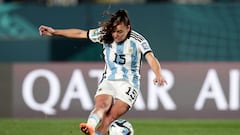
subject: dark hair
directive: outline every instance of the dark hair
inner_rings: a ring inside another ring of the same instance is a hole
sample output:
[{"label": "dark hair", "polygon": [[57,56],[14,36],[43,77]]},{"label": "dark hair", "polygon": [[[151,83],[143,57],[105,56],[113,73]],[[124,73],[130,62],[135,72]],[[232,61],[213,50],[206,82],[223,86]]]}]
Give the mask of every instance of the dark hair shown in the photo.
[{"label": "dark hair", "polygon": [[[108,14],[110,17],[110,19],[104,22],[100,22],[100,26],[104,28],[102,30],[103,36],[101,40],[103,42],[109,44],[111,44],[113,41],[114,40],[112,36],[112,32],[114,31],[115,27],[121,23],[125,23],[123,24],[127,26],[130,25],[130,22],[127,11],[122,9],[119,10],[113,14],[105,13]],[[129,34],[128,35],[129,37]]]}]

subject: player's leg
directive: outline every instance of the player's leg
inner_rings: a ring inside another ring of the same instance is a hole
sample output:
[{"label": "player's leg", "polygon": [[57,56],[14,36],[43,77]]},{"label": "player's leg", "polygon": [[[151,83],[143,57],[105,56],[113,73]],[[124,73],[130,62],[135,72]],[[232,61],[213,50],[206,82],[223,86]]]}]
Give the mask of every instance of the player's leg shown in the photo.
[{"label": "player's leg", "polygon": [[109,126],[112,122],[120,117],[124,114],[132,107],[136,100],[138,95],[137,91],[129,82],[122,80],[118,81],[115,81],[114,84],[114,89],[112,89],[116,92],[115,96],[116,98],[115,102],[110,109],[110,110],[105,116],[102,120],[101,124],[97,130],[98,131],[99,131],[104,135],[107,133]]},{"label": "player's leg", "polygon": [[103,135],[106,135],[108,131],[108,129],[111,123],[115,120],[119,118],[129,110],[129,105],[126,103],[120,100],[116,100],[114,104],[111,108],[109,112],[106,114],[102,120],[101,125],[97,128],[97,132],[99,132]]},{"label": "player's leg", "polygon": [[112,96],[110,95],[104,94],[100,94],[95,97],[95,104],[94,108],[90,114],[88,118],[88,119],[87,123],[82,123],[80,124],[80,128],[82,131],[83,132],[88,135],[94,135],[95,133],[95,129],[99,123],[103,118],[106,113],[107,112],[108,112],[112,104],[113,100]]}]

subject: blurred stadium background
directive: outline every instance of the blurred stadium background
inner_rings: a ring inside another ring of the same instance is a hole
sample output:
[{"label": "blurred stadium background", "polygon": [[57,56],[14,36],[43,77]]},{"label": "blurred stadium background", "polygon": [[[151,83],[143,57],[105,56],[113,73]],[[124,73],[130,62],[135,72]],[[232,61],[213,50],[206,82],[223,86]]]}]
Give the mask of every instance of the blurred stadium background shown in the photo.
[{"label": "blurred stadium background", "polygon": [[[98,27],[98,22],[106,19],[103,15],[104,11],[108,9],[113,12],[119,8],[128,9],[133,29],[143,34],[148,40],[156,56],[160,61],[169,84],[166,88],[158,88],[151,84],[152,75],[147,64],[143,62],[142,79],[142,94],[133,109],[124,116],[136,125],[137,135],[153,134],[178,135],[200,135],[204,134],[211,135],[238,135],[240,131],[240,99],[240,61],[240,0],[235,0],[0,0],[0,123],[0,134],[4,135],[21,134],[78,134],[72,126],[78,124],[78,119],[85,119],[93,106],[93,97],[103,65],[100,46],[85,40],[68,39],[61,37],[41,37],[38,33],[38,27],[42,24],[51,26],[55,28],[79,28],[86,29]],[[22,120],[18,118],[39,118],[34,121]],[[12,124],[18,125],[10,131]],[[59,118],[60,120],[55,122],[52,118]],[[73,120],[68,120],[64,118],[78,118]],[[37,132],[38,127],[43,132]],[[45,119],[49,120],[46,125]],[[49,132],[43,130],[48,128]],[[54,125],[58,122],[62,124]]]}]

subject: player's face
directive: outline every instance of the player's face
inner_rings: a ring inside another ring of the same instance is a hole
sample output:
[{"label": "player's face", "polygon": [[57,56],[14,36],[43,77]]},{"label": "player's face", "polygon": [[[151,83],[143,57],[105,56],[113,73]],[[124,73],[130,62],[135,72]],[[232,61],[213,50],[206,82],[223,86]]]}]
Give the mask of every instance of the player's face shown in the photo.
[{"label": "player's face", "polygon": [[118,43],[124,41],[127,37],[128,33],[130,30],[130,25],[126,26],[126,25],[123,24],[125,23],[121,23],[119,24],[114,28],[116,29],[112,32],[112,36],[115,42]]}]

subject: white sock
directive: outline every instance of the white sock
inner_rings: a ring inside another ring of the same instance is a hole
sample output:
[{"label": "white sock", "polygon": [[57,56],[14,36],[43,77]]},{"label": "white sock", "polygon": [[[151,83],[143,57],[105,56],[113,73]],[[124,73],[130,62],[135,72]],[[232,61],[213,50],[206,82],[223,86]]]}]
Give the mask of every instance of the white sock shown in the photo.
[{"label": "white sock", "polygon": [[91,113],[88,118],[87,123],[87,124],[92,125],[95,129],[98,124],[100,120],[100,118],[95,114]]}]

